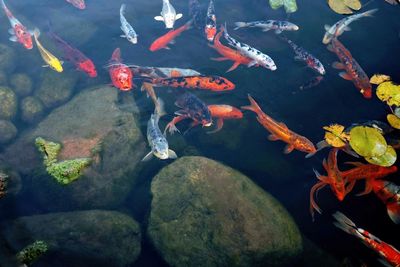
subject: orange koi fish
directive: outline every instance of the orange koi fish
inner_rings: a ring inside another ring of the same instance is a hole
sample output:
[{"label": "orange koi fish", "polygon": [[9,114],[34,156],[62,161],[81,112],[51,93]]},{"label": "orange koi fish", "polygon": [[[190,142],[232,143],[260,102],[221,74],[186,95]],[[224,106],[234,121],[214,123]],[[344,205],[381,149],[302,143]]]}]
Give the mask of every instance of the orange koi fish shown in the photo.
[{"label": "orange koi fish", "polygon": [[132,82],[133,75],[131,69],[126,65],[122,63],[120,48],[116,48],[113,53],[110,62],[109,66],[109,71],[110,77],[114,86],[122,91],[127,91],[131,90],[133,85]]},{"label": "orange koi fish", "polygon": [[149,49],[149,50],[153,52],[163,48],[168,49],[170,49],[167,44],[174,43],[174,39],[178,36],[183,32],[191,28],[192,20],[191,20],[187,22],[187,23],[180,27],[175,30],[171,30],[167,33],[164,35],[156,39],[151,45]]},{"label": "orange koi fish", "polygon": [[346,80],[352,81],[353,83],[359,90],[363,95],[364,97],[368,99],[372,97],[372,87],[369,81],[368,77],[357,61],[353,58],[351,54],[337,38],[333,38],[331,44],[327,45],[328,50],[335,53],[338,57],[341,63],[335,61],[332,66],[337,69],[344,70],[344,72],[340,72],[339,76]]},{"label": "orange koi fish", "polygon": [[304,152],[308,153],[306,157],[309,157],[316,153],[316,149],[313,143],[305,137],[298,134],[290,130],[284,123],[276,121],[263,112],[255,100],[249,95],[248,96],[251,105],[242,107],[242,109],[254,111],[257,115],[257,119],[261,125],[271,133],[268,138],[271,142],[272,141],[280,140],[288,144],[287,145],[283,153],[287,154],[291,152],[295,149]]},{"label": "orange koi fish", "polygon": [[229,47],[223,45],[220,41],[220,39],[224,31],[224,27],[221,27],[221,31],[216,35],[214,41],[214,45],[209,44],[210,47],[214,49],[219,53],[223,56],[222,57],[216,58],[212,58],[212,60],[221,61],[227,60],[231,60],[235,63],[225,72],[229,72],[232,71],[237,68],[240,64],[247,65],[249,65],[252,61],[253,60],[243,55],[239,52],[236,50]]},{"label": "orange koi fish", "polygon": [[358,228],[354,222],[353,222],[342,213],[337,212],[332,216],[337,220],[334,223],[335,226],[349,234],[354,236],[361,240],[363,244],[375,251],[382,257],[381,263],[387,266],[400,267],[400,251],[399,251],[391,245],[381,240],[377,237],[362,228]]},{"label": "orange koi fish", "polygon": [[378,197],[386,206],[388,214],[392,221],[397,224],[400,224],[400,186],[393,183],[393,182],[382,180],[370,180],[366,183],[370,183],[372,188],[374,192]]},{"label": "orange koi fish", "polygon": [[223,77],[217,76],[213,76],[198,75],[194,76],[186,76],[166,78],[159,78],[153,79],[145,77],[142,79],[146,82],[152,83],[153,85],[158,87],[163,86],[173,87],[177,88],[178,87],[196,89],[201,89],[215,91],[224,91],[233,90],[235,87],[235,85],[227,79]]},{"label": "orange koi fish", "polygon": [[229,105],[225,105],[224,104],[220,105],[208,105],[208,109],[210,110],[211,115],[213,118],[217,118],[217,125],[216,129],[208,132],[206,133],[215,133],[221,130],[223,126],[224,120],[225,119],[239,119],[243,118],[243,113],[237,108]]}]

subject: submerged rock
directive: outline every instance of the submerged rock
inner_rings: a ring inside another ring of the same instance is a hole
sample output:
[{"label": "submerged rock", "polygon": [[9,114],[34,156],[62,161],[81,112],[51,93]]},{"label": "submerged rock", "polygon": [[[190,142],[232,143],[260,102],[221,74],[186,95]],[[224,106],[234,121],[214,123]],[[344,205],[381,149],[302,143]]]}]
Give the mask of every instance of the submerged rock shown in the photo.
[{"label": "submerged rock", "polygon": [[34,262],[48,250],[48,248],[47,244],[43,241],[35,241],[35,242],[29,245],[23,249],[19,252],[18,251],[17,257],[18,261],[22,264],[30,265]]},{"label": "submerged rock", "polygon": [[31,123],[33,123],[39,120],[43,115],[43,109],[44,109],[43,105],[39,99],[35,97],[25,97],[21,102],[21,119],[26,122]]},{"label": "submerged rock", "polygon": [[0,42],[0,70],[9,73],[13,72],[16,66],[16,55],[14,49],[4,44],[1,44]]},{"label": "submerged rock", "polygon": [[8,143],[13,140],[16,136],[18,131],[14,124],[9,121],[4,120],[0,120],[0,144]]},{"label": "submerged rock", "polygon": [[[54,110],[33,129],[22,135],[6,149],[2,156],[11,166],[32,180],[30,189],[33,195],[39,202],[39,206],[47,210],[62,210],[100,208],[113,208],[123,202],[135,182],[141,166],[140,161],[147,151],[146,145],[141,131],[132,113],[119,110],[117,105],[118,91],[108,86],[85,90],[66,104]],[[58,160],[67,160],[90,157],[92,161],[91,165],[84,169],[80,178],[67,186],[60,185],[47,173],[43,161],[42,155],[35,146],[36,137],[42,137],[62,145]]]},{"label": "submerged rock", "polygon": [[17,98],[15,94],[10,88],[2,86],[1,88],[0,86],[0,119],[12,119],[15,115],[17,111]]},{"label": "submerged rock", "polygon": [[[7,248],[11,248],[17,252],[25,247],[35,240],[43,240],[48,246],[49,251],[38,259],[38,267],[42,261],[49,265],[53,262],[52,266],[60,266],[55,262],[62,260],[64,266],[126,266],[136,261],[141,249],[141,236],[139,224],[128,216],[121,213],[110,211],[90,210],[92,211],[81,211],[31,216],[27,217],[23,217],[11,222],[7,222],[0,228],[1,234],[7,242]],[[0,259],[0,266],[2,263],[2,259]],[[54,255],[53,259],[50,254]]]},{"label": "submerged rock", "polygon": [[18,73],[13,75],[12,75],[10,79],[10,84],[16,94],[20,96],[25,96],[29,95],[32,91],[32,82],[31,78],[27,75],[22,73]]},{"label": "submerged rock", "polygon": [[201,157],[183,157],[164,168],[155,176],[151,186],[153,197],[149,222],[148,233],[156,248],[167,262],[174,266],[290,266],[302,253],[302,239],[298,229],[292,218],[280,203],[242,174],[217,162]]},{"label": "submerged rock", "polygon": [[4,71],[0,71],[0,85],[7,85],[7,79],[8,81],[7,76],[7,75]]}]

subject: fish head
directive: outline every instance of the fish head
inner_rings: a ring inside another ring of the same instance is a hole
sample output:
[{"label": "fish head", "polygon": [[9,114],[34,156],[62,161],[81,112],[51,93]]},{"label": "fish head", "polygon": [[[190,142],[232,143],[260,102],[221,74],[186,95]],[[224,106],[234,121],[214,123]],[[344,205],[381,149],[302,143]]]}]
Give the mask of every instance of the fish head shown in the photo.
[{"label": "fish head", "polygon": [[137,37],[135,36],[127,36],[127,40],[133,44],[137,44]]},{"label": "fish head", "polygon": [[227,79],[222,77],[221,78],[221,84],[223,85],[222,90],[222,91],[226,91],[235,89],[235,84]]},{"label": "fish head", "polygon": [[132,73],[129,68],[124,65],[119,66],[121,67],[114,68],[110,70],[110,73],[112,81],[115,87],[116,87],[123,91],[128,91],[132,89]]},{"label": "fish head", "polygon": [[319,74],[323,75],[327,72],[326,71],[324,67],[320,62],[316,62],[315,67],[315,68],[318,72]]},{"label": "fish head", "polygon": [[177,16],[173,13],[167,13],[163,15],[164,19],[164,22],[167,29],[172,29],[174,26],[175,20],[175,16]]},{"label": "fish head", "polygon": [[88,59],[89,60],[82,61],[84,62],[79,62],[79,66],[78,68],[82,70],[86,73],[87,73],[89,77],[93,77],[91,78],[97,77],[97,72],[94,65],[92,61]]},{"label": "fish head", "polygon": [[157,157],[161,159],[168,159],[169,157],[169,152],[168,154],[169,149],[168,144],[165,139],[161,138],[157,138],[154,142],[153,147],[153,154]]},{"label": "fish head", "polygon": [[274,62],[271,58],[263,57],[263,59],[259,62],[259,66],[260,65],[266,68],[272,70],[270,71],[275,71],[277,68],[276,64]]},{"label": "fish head", "polygon": [[86,6],[84,0],[76,0],[71,2],[73,6],[75,6],[77,8],[82,10],[86,8]]},{"label": "fish head", "polygon": [[317,151],[314,145],[311,141],[304,137],[300,137],[295,139],[294,144],[295,148],[301,151],[305,152],[309,154],[313,154],[317,152]]},{"label": "fish head", "polygon": [[63,70],[63,69],[62,65],[60,61],[55,59],[56,60],[51,60],[50,64],[49,64],[51,68],[58,72],[62,72]]},{"label": "fish head", "polygon": [[215,26],[207,25],[206,24],[205,31],[206,37],[208,41],[212,42],[213,41],[215,36],[217,32],[217,30]]},{"label": "fish head", "polygon": [[334,36],[334,35],[328,32],[326,32],[324,36],[322,41],[324,45],[325,44],[329,44],[333,38]]},{"label": "fish head", "polygon": [[346,195],[345,183],[341,182],[334,181],[332,187],[333,190],[336,196],[339,201],[343,201]]},{"label": "fish head", "polygon": [[24,31],[20,36],[20,40],[23,45],[26,49],[32,49],[33,47],[32,35],[28,32]]},{"label": "fish head", "polygon": [[370,84],[366,86],[363,86],[365,87],[361,89],[360,92],[363,94],[364,98],[370,99],[372,96],[372,87]]}]

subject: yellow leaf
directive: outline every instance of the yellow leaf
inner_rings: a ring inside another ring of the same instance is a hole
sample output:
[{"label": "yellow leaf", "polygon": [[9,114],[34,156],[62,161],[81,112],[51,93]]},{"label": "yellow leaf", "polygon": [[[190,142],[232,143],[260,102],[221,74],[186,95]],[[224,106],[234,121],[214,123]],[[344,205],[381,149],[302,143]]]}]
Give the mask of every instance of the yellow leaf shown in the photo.
[{"label": "yellow leaf", "polygon": [[382,101],[387,103],[388,105],[393,106],[400,106],[400,86],[395,84],[394,83],[389,81],[390,82],[384,82],[379,85],[376,92],[378,98]]},{"label": "yellow leaf", "polygon": [[340,14],[351,14],[353,13],[352,9],[355,10],[359,10],[361,7],[362,6],[360,1],[358,0],[328,0],[328,4],[333,11]]},{"label": "yellow leaf", "polygon": [[400,118],[393,114],[388,114],[387,116],[387,120],[392,127],[396,129],[400,129]]},{"label": "yellow leaf", "polygon": [[350,8],[354,10],[360,10],[362,6],[361,2],[358,0],[344,0],[344,4]]},{"label": "yellow leaf", "polygon": [[379,130],[375,128],[364,126],[356,126],[350,130],[350,145],[355,152],[360,155],[364,157],[377,157],[381,156],[385,153],[387,149],[387,145],[386,141]]},{"label": "yellow leaf", "polygon": [[396,152],[392,146],[388,146],[386,151],[383,155],[376,157],[369,157],[371,158],[365,157],[366,161],[372,164],[378,165],[380,166],[387,167],[391,166],[396,162],[397,156]]},{"label": "yellow leaf", "polygon": [[344,132],[345,127],[341,125],[337,124],[335,124],[328,126],[324,126],[323,129],[326,130],[325,137],[325,141],[329,144],[334,147],[341,147],[345,146],[347,141],[349,140],[349,136],[348,134]]},{"label": "yellow leaf", "polygon": [[370,83],[373,84],[379,85],[380,84],[384,82],[392,80],[391,79],[391,77],[387,75],[381,74],[374,74],[370,79]]}]

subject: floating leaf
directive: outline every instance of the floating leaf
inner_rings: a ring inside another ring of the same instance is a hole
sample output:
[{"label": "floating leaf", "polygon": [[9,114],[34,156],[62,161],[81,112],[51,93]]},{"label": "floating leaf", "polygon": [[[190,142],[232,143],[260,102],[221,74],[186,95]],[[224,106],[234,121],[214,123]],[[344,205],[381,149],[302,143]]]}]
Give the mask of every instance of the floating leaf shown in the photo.
[{"label": "floating leaf", "polygon": [[269,3],[272,9],[277,9],[283,6],[284,6],[286,13],[292,13],[296,11],[297,11],[297,5],[296,0],[269,0]]},{"label": "floating leaf", "polygon": [[400,106],[400,86],[395,84],[394,83],[389,81],[390,82],[384,82],[379,85],[376,92],[377,96],[380,100],[385,102],[389,105]]},{"label": "floating leaf", "polygon": [[397,156],[396,152],[392,146],[388,146],[386,152],[382,155],[378,157],[365,158],[367,162],[377,165],[385,167],[387,167],[391,166],[396,162]]},{"label": "floating leaf", "polygon": [[381,74],[374,74],[370,79],[370,83],[373,84],[378,85],[384,82],[392,80],[391,79],[391,77],[387,75]]},{"label": "floating leaf", "polygon": [[334,124],[329,126],[324,126],[323,129],[326,130],[325,137],[325,141],[329,144],[334,147],[341,147],[345,146],[350,137],[347,133],[344,132],[345,127],[341,125],[338,124]]},{"label": "floating leaf", "polygon": [[400,118],[393,114],[388,114],[387,116],[387,120],[392,127],[396,129],[400,129]]},{"label": "floating leaf", "polygon": [[328,4],[333,11],[340,14],[351,14],[353,13],[352,8],[353,10],[357,10],[361,9],[361,2],[358,0],[328,0]]},{"label": "floating leaf", "polygon": [[400,108],[395,108],[394,111],[394,115],[395,115],[400,118]]},{"label": "floating leaf", "polygon": [[384,154],[387,149],[387,145],[386,141],[380,132],[380,131],[374,128],[363,126],[356,126],[350,130],[350,145],[355,152],[360,155],[364,157],[378,157]]}]

